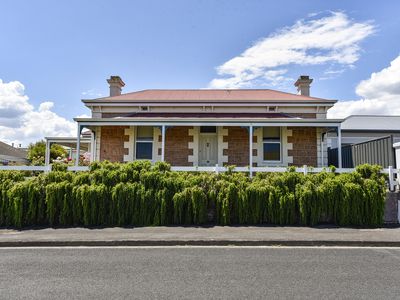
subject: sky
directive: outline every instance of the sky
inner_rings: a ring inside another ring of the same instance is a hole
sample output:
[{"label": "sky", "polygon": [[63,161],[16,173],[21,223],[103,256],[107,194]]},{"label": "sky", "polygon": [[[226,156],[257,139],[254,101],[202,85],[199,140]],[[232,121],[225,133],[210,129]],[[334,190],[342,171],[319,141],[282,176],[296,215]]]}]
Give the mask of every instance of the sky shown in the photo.
[{"label": "sky", "polygon": [[110,75],[120,75],[126,84],[123,93],[146,89],[191,88],[267,88],[297,93],[293,84],[298,75],[308,75],[314,79],[311,89],[311,96],[340,100],[328,113],[329,118],[342,118],[352,114],[400,114],[400,17],[400,0],[387,0],[383,2],[363,1],[314,1],[201,0],[86,1],[0,0],[0,141],[20,143],[24,146],[48,136],[76,135],[76,125],[72,119],[78,116],[89,116],[90,112],[80,100],[107,96],[109,92],[106,80]]}]

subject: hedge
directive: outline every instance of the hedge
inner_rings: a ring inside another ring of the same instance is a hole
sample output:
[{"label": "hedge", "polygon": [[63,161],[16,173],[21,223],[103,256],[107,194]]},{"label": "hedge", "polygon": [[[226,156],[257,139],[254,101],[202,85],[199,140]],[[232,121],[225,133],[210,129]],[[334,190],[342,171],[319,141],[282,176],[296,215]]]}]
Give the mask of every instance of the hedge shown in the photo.
[{"label": "hedge", "polygon": [[378,166],[361,165],[353,173],[336,175],[329,170],[316,174],[308,174],[296,173],[291,167],[285,173],[260,173],[251,180],[245,173],[234,173],[230,167],[228,172],[218,174],[173,172],[167,163],[150,164],[147,160],[124,164],[105,162],[91,164],[90,171],[73,173],[57,167],[55,171],[34,176],[20,171],[0,171],[0,226],[22,227],[35,225],[46,226],[147,226],[170,225],[198,225],[209,223],[222,225],[241,224],[303,225],[310,226],[322,223],[328,223],[343,226],[382,226],[386,191],[385,177],[381,174]]}]

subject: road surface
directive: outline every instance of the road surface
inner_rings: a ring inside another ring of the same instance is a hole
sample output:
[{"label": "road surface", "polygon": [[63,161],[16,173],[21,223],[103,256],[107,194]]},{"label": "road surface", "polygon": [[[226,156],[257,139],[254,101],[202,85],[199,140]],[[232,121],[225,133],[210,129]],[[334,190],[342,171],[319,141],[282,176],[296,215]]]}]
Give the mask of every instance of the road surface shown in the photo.
[{"label": "road surface", "polygon": [[400,248],[331,248],[301,247],[297,248],[285,247],[117,247],[79,248],[0,248],[0,299],[184,299],[237,299],[296,298],[335,299],[340,298],[357,299],[361,298],[394,299],[400,297]]}]

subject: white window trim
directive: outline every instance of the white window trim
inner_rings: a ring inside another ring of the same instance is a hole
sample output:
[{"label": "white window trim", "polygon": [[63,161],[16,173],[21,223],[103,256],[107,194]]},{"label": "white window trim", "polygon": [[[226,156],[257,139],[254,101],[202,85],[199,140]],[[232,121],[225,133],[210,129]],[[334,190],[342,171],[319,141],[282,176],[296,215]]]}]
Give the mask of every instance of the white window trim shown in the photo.
[{"label": "white window trim", "polygon": [[[138,127],[140,126],[136,126],[136,132],[135,137],[136,135],[135,142],[135,149],[134,147],[135,155],[135,160],[146,160],[153,161],[153,157],[154,143],[154,132],[153,130],[153,135],[152,140],[142,140],[138,139]],[[151,157],[150,159],[138,158],[137,157],[137,143],[151,143],[152,145]]]},{"label": "white window trim", "polygon": [[[279,142],[271,142],[264,141],[264,128],[262,131],[262,160],[264,164],[279,164],[283,163],[282,148],[282,127],[279,127],[280,136],[279,138]],[[272,144],[277,144],[279,143],[279,147],[280,159],[278,160],[264,160],[264,145],[265,143]]]}]

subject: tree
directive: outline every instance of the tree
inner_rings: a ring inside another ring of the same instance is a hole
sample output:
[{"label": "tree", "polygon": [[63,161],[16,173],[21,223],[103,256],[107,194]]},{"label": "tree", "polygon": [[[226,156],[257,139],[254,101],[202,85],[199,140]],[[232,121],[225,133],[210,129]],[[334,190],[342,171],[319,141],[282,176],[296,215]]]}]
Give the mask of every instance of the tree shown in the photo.
[{"label": "tree", "polygon": [[[44,165],[45,161],[46,142],[42,140],[35,143],[31,143],[28,148],[28,153],[27,158],[31,161],[32,165]],[[50,161],[59,157],[64,158],[67,156],[67,151],[61,146],[57,144],[52,144],[50,151]]]}]

